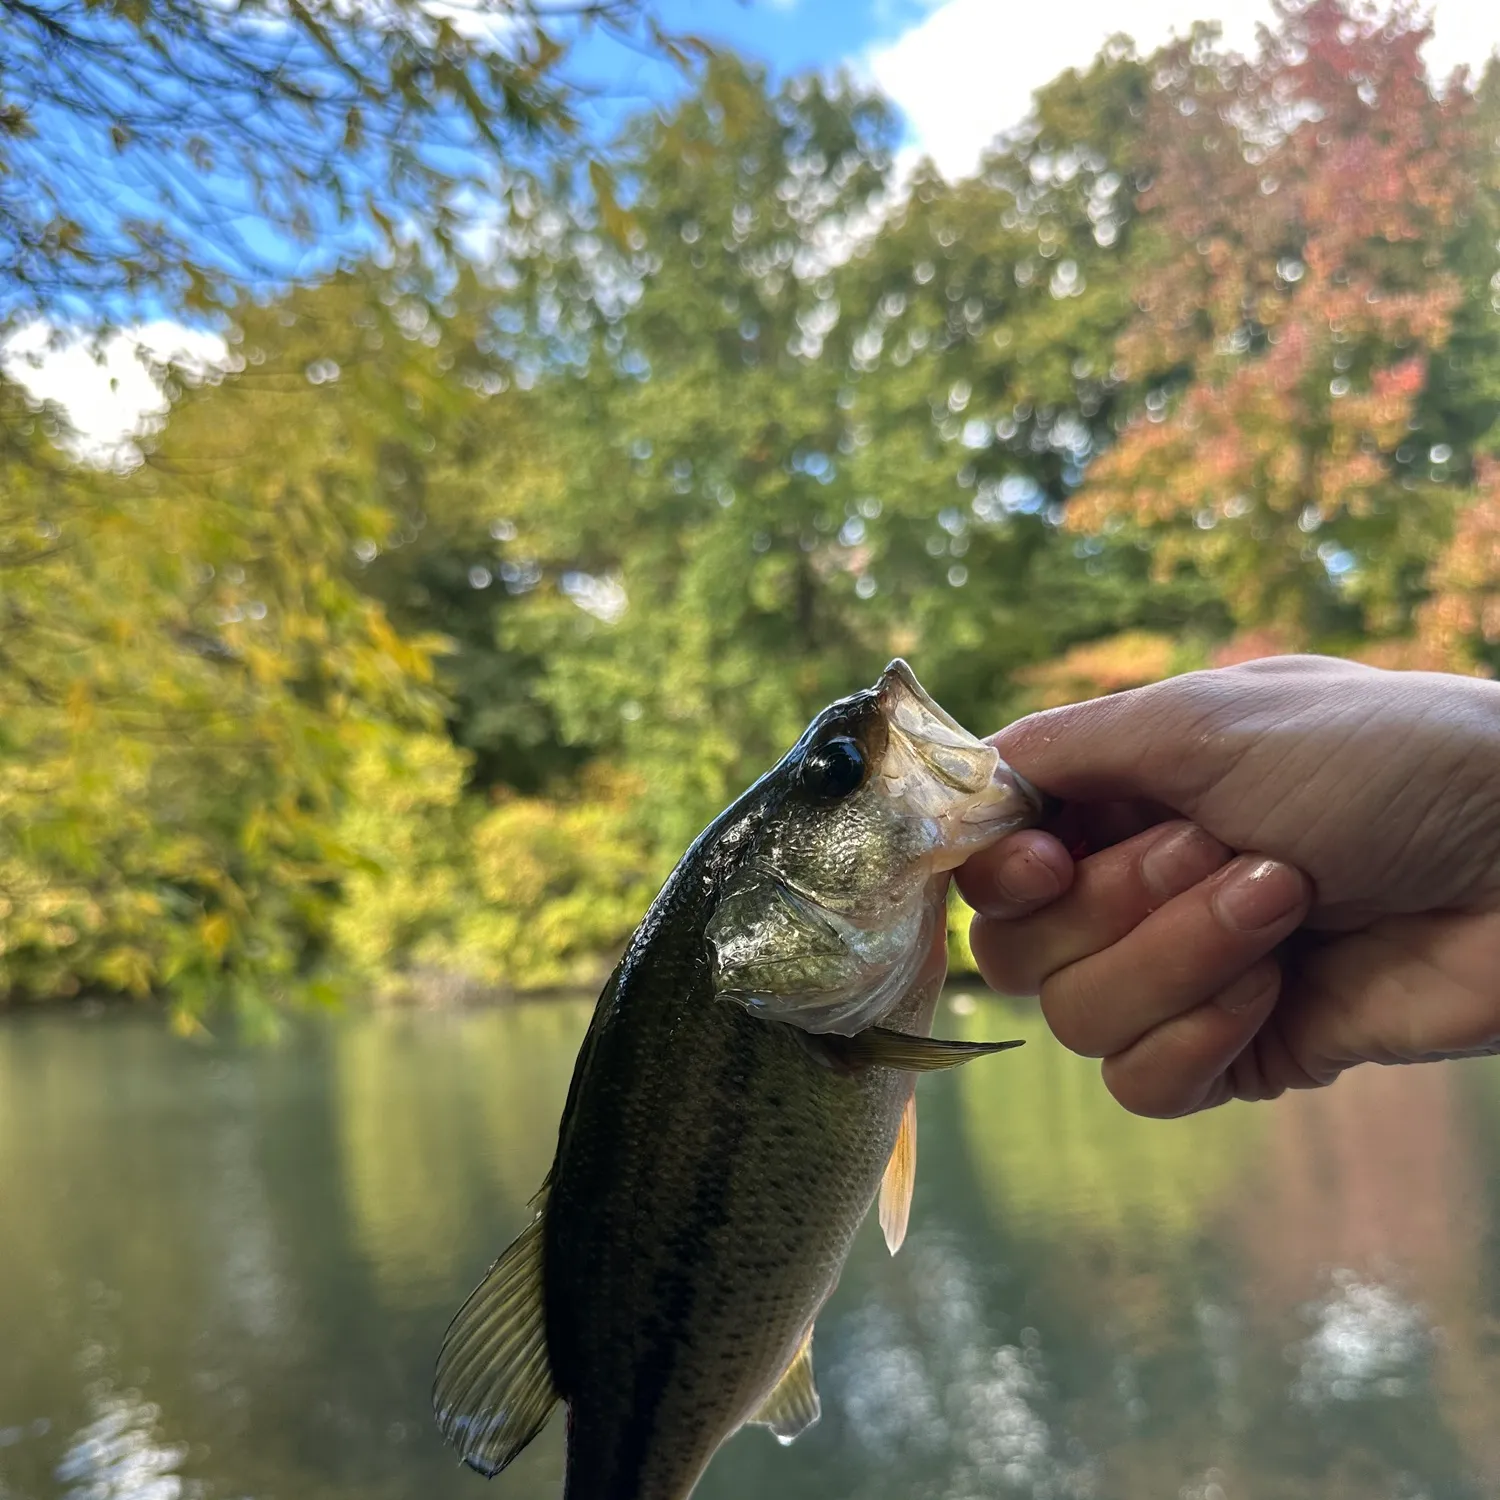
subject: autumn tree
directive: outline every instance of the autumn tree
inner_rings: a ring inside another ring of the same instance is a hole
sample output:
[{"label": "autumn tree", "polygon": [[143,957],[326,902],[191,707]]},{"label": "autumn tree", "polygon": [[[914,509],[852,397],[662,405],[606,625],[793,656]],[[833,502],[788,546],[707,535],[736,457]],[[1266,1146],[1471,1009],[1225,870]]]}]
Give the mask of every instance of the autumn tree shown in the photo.
[{"label": "autumn tree", "polygon": [[[569,49],[599,33],[685,61],[638,0],[480,0],[472,6],[93,5],[4,0],[0,10],[0,333],[39,318],[67,337],[148,312],[207,318],[229,336],[228,379],[163,369],[173,420],[133,472],[91,468],[68,457],[66,421],[0,374],[0,996],[47,996],[93,987],[140,993],[170,985],[185,1016],[214,995],[255,1003],[325,972],[331,910],[351,875],[378,867],[344,824],[353,786],[370,806],[402,776],[441,805],[457,796],[465,758],[438,735],[445,703],[432,682],[433,634],[403,634],[359,577],[363,557],[421,528],[415,455],[435,447],[445,405],[472,392],[477,349],[455,370],[452,349],[473,332],[455,318],[440,351],[432,341],[449,294],[473,288],[460,231],[502,222],[530,182],[556,169],[597,203],[611,204],[608,170],[589,170]],[[374,255],[387,269],[301,293],[288,287]],[[270,310],[254,299],[282,288]]]},{"label": "autumn tree", "polygon": [[1068,511],[1068,527],[1088,535],[1130,534],[1152,549],[1158,579],[1186,570],[1212,580],[1240,628],[1271,627],[1286,644],[1355,645],[1364,634],[1404,635],[1425,589],[1427,565],[1449,531],[1496,415],[1497,324],[1491,302],[1496,210],[1480,181],[1494,150],[1481,103],[1457,81],[1434,95],[1418,54],[1428,32],[1404,9],[1382,17],[1321,0],[1305,8],[1284,7],[1255,60],[1233,58],[1204,30],[1155,59],[1146,126],[1155,169],[1138,202],[1134,292],[1136,315],[1118,344],[1118,359],[1141,395]]},{"label": "autumn tree", "polygon": [[1500,666],[1496,413],[1500,413],[1496,79],[1434,93],[1420,70],[1421,31],[1403,14],[1377,22],[1320,1],[1283,15],[1253,60],[1231,57],[1207,30],[1144,59],[1125,40],[1040,91],[1030,120],[997,142],[971,181],[893,175],[894,121],[881,101],[847,80],[770,81],[723,54],[696,64],[689,93],[626,124],[594,182],[573,158],[514,179],[502,225],[467,268],[413,252],[237,309],[231,369],[208,378],[170,371],[174,410],[130,474],[80,471],[56,448],[57,420],[0,385],[0,612],[0,990],[45,997],[81,987],[172,990],[185,1012],[215,996],[443,980],[508,985],[586,983],[624,938],[689,837],[792,742],[812,713],[902,652],[959,718],[980,728],[1032,707],[1299,644],[1474,671]]},{"label": "autumn tree", "polygon": [[[407,515],[387,498],[403,444],[424,445],[440,416],[446,375],[397,300],[377,322],[363,286],[338,282],[316,294],[317,317],[290,318],[297,304],[249,318],[233,356],[242,374],[180,394],[170,427],[131,474],[61,468],[54,460],[6,462],[0,482],[18,543],[0,554],[0,991],[16,996],[66,994],[84,985],[141,994],[171,984],[185,1015],[214,997],[255,1003],[315,976],[329,910],[343,878],[369,860],[343,837],[339,823],[354,757],[384,747],[393,763],[422,754],[421,733],[441,723],[430,659],[437,640],[401,636],[356,579],[362,553],[399,534]],[[33,415],[12,428],[45,448],[40,419]]]}]

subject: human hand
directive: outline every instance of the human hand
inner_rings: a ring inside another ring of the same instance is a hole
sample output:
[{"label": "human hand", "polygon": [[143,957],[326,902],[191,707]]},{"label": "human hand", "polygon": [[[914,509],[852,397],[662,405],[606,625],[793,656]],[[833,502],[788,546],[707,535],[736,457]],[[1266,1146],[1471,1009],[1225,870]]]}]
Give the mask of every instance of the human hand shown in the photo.
[{"label": "human hand", "polygon": [[[1024,719],[994,738],[1007,762],[1065,804],[1051,831],[1013,834],[959,871],[959,887],[978,912],[971,938],[982,975],[995,989],[1039,994],[1049,1026],[1074,1051],[1103,1058],[1105,1084],[1132,1111],[1166,1116],[1326,1083],[1359,1061],[1410,1062],[1500,1050],[1500,684],[1436,674],[1390,672],[1322,658],[1288,657],[1196,674]],[[1079,841],[1090,851],[1075,862],[1067,850]]]}]

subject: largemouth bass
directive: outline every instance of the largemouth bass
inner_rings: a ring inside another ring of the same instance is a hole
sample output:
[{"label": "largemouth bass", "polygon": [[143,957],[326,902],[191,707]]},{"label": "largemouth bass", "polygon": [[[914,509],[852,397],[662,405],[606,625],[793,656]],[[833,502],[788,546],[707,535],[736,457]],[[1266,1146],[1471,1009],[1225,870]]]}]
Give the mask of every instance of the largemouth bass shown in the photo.
[{"label": "largemouth bass", "polygon": [[438,1361],[433,1403],[443,1433],[481,1474],[499,1473],[538,1432],[559,1399],[568,1407],[565,1500],[686,1500],[721,1442],[747,1422],[761,1422],[788,1443],[820,1413],[811,1364],[812,1323],[835,1285],[855,1232],[875,1197],[892,1254],[904,1238],[915,1169],[914,1075],[1016,1044],[940,1042],[929,1037],[944,966],[948,873],[977,849],[1040,815],[1037,794],[927,696],[904,661],[893,661],[876,685],[824,709],[789,754],[701,833],[663,886],[602,993],[575,1067],[552,1168],[534,1204],[535,1218],[499,1259],[450,1325]]}]

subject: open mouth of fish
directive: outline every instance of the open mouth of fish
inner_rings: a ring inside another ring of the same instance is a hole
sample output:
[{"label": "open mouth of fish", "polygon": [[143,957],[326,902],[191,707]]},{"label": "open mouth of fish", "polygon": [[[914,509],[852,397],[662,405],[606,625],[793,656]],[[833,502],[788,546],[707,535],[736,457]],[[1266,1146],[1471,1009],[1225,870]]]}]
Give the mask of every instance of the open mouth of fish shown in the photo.
[{"label": "open mouth of fish", "polygon": [[912,816],[932,818],[943,830],[932,868],[939,871],[956,867],[977,847],[1038,820],[1044,803],[1039,791],[1003,761],[995,747],[971,734],[926,693],[905,661],[897,658],[888,666],[875,687],[891,738],[879,772],[884,793]]}]

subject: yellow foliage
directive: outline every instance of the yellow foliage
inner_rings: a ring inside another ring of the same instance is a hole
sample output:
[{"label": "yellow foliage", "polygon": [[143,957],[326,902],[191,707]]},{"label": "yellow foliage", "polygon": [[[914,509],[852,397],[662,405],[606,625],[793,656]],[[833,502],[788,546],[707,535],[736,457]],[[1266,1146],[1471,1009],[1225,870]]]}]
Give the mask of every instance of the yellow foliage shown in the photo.
[{"label": "yellow foliage", "polygon": [[428,948],[450,945],[453,919],[463,900],[463,833],[459,809],[466,759],[446,738],[434,735],[372,735],[355,756],[349,769],[349,797],[338,826],[338,838],[354,852],[359,866],[343,881],[343,900],[331,920],[332,934],[355,971],[368,975],[373,982],[399,985],[401,971],[421,961]]},{"label": "yellow foliage", "polygon": [[1453,536],[1427,577],[1432,593],[1417,612],[1417,645],[1423,658],[1441,669],[1491,675],[1482,653],[1500,648],[1500,461],[1486,459],[1477,466],[1475,496],[1458,514]]},{"label": "yellow foliage", "polygon": [[224,912],[215,912],[206,915],[199,923],[199,936],[205,947],[214,958],[222,958],[233,929],[230,920]]},{"label": "yellow foliage", "polygon": [[[115,988],[141,998],[149,994],[155,974],[152,958],[139,948],[123,945],[109,949],[98,962],[98,973]],[[66,942],[58,943],[54,935],[56,946],[67,946]]]},{"label": "yellow foliage", "polygon": [[614,774],[593,774],[580,789],[548,799],[509,797],[481,815],[463,797],[464,757],[444,738],[408,735],[369,743],[350,768],[351,795],[339,831],[364,864],[343,881],[343,901],[331,920],[332,932],[347,961],[379,992],[399,997],[421,989],[430,979],[514,990],[597,984],[609,958],[633,931],[655,890],[652,853],[634,818],[637,783]]},{"label": "yellow foliage", "polygon": [[505,799],[479,823],[474,836],[475,871],[484,906],[468,928],[470,943],[487,956],[487,972],[500,984],[553,986],[592,982],[600,976],[601,959],[619,950],[642,916],[654,890],[652,849],[633,815],[639,785],[628,777],[602,770],[591,776],[578,800]]},{"label": "yellow foliage", "polygon": [[947,910],[949,973],[956,976],[977,973],[977,967],[969,941],[969,931],[974,912],[953,887],[950,892]]}]

